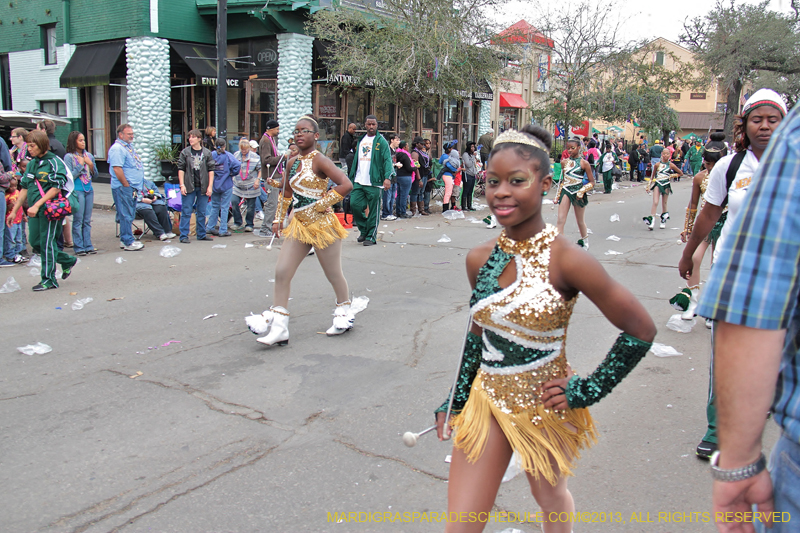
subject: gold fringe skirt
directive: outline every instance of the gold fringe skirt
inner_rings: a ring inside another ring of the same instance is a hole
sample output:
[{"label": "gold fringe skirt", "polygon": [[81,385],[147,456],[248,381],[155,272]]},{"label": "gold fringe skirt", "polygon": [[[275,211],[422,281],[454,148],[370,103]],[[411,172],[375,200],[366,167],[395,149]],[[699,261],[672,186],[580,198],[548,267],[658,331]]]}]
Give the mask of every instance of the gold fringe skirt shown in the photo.
[{"label": "gold fringe skirt", "polygon": [[291,218],[287,227],[284,231],[285,236],[310,245],[317,249],[323,249],[338,240],[346,238],[348,234],[334,213],[319,213],[312,209],[296,210]]},{"label": "gold fringe skirt", "polygon": [[[468,460],[474,464],[483,453],[490,429],[492,417],[496,420],[512,448],[520,458],[522,468],[536,479],[542,476],[553,486],[560,476],[571,476],[576,462],[580,457],[579,450],[590,447],[597,439],[596,428],[587,408],[581,408],[562,411],[546,409],[538,399],[542,384],[555,377],[538,369],[512,375],[495,375],[479,370],[473,382],[469,398],[462,412],[452,420],[451,425],[457,430],[453,445],[465,452]],[[496,400],[500,395],[507,400],[516,397],[522,406],[509,409],[503,400]],[[552,467],[550,454],[556,459],[557,471]]]}]

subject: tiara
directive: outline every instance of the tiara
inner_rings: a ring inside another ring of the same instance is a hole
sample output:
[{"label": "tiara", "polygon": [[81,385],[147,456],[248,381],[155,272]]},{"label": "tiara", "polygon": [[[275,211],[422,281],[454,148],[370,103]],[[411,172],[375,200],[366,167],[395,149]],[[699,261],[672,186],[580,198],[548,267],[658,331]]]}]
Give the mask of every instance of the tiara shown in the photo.
[{"label": "tiara", "polygon": [[318,125],[317,121],[311,117],[307,115],[305,115],[301,117],[297,120],[309,120]]},{"label": "tiara", "polygon": [[545,145],[537,139],[524,133],[511,129],[509,129],[500,134],[494,142],[494,146],[504,143],[509,143],[529,145],[547,152]]},{"label": "tiara", "polygon": [[704,151],[710,153],[719,153],[723,151],[724,149],[725,148],[711,147],[704,147]]}]

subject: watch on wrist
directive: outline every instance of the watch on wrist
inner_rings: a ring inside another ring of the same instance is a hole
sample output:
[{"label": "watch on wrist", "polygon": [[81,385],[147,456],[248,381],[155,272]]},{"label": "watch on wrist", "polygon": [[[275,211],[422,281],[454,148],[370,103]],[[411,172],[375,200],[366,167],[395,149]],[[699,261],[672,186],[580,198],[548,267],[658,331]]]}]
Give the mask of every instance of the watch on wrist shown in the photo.
[{"label": "watch on wrist", "polygon": [[725,482],[733,482],[745,480],[755,476],[763,471],[766,467],[766,457],[761,452],[759,459],[748,465],[733,469],[722,469],[717,466],[719,461],[720,451],[716,450],[712,455],[710,459],[711,470],[712,476],[715,480]]}]

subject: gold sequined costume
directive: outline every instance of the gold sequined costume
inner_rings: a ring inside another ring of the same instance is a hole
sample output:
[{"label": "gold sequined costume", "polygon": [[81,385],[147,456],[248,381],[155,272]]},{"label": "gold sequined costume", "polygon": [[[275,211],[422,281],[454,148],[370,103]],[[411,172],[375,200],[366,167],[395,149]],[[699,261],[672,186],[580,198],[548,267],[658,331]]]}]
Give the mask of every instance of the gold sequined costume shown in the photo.
[{"label": "gold sequined costume", "polygon": [[346,238],[348,233],[342,226],[335,214],[328,209],[320,210],[321,202],[329,199],[332,195],[336,196],[335,200],[342,200],[340,196],[332,190],[328,191],[328,180],[315,175],[312,166],[313,159],[319,152],[315,150],[304,156],[299,156],[291,172],[299,167],[298,171],[289,178],[289,183],[293,191],[294,200],[294,211],[285,233],[285,237],[295,239],[319,249],[323,249],[337,240]]},{"label": "gold sequined costume", "polygon": [[[511,446],[520,456],[523,468],[537,479],[541,476],[554,485],[559,475],[569,476],[581,449],[596,442],[595,426],[587,408],[559,410],[546,409],[540,399],[543,384],[551,379],[567,377],[568,364],[565,353],[567,327],[578,296],[566,302],[549,281],[550,246],[557,235],[556,227],[548,224],[543,231],[526,241],[516,242],[502,233],[492,254],[480,272],[472,300],[471,312],[474,322],[482,328],[482,356],[466,402],[460,414],[453,419],[452,426],[456,428],[455,445],[466,453],[469,460],[474,462],[481,456],[488,436],[491,418],[495,418]],[[508,263],[514,260],[518,277],[510,286],[501,289],[497,279]],[[551,467],[548,451],[556,459],[558,472]]]}]

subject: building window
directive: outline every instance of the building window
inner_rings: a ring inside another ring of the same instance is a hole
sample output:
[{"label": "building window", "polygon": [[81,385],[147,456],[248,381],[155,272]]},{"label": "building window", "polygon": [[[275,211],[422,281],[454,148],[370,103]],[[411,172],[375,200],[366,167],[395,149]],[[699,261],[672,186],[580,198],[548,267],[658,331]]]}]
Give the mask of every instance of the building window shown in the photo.
[{"label": "building window", "polygon": [[716,112],[719,113],[726,113],[727,108],[727,104],[725,103],[717,103],[716,106]]},{"label": "building window", "polygon": [[706,98],[706,94],[707,93],[704,92],[700,93],[691,93],[690,95],[690,99],[697,100],[705,100]]},{"label": "building window", "polygon": [[[277,80],[252,80],[250,84],[251,91],[249,112],[250,116],[250,138],[259,141],[266,130],[266,122],[272,119],[277,119],[276,113],[277,109]],[[284,132],[287,138],[291,132]]]},{"label": "building window", "polygon": [[86,106],[88,118],[87,123],[88,130],[87,141],[87,149],[97,157],[105,159],[107,146],[106,139],[106,132],[104,115],[105,109],[105,86],[93,86],[86,89]]},{"label": "building window", "polygon": [[388,102],[376,100],[375,107],[375,115],[377,119],[378,127],[378,131],[389,132],[394,132],[396,123],[396,104]]},{"label": "building window", "polygon": [[342,112],[342,98],[334,88],[318,84],[315,86],[316,94],[314,109],[318,118],[319,136],[317,144],[317,149],[332,161],[339,161],[339,143],[344,130],[342,126],[343,119]]},{"label": "building window", "polygon": [[56,116],[67,117],[67,110],[66,101],[63,100],[59,101],[39,101],[39,109],[43,112]]},{"label": "building window", "polygon": [[663,51],[658,51],[660,52],[656,52],[655,61],[655,65],[658,66],[663,66],[664,64],[664,59],[665,55]]},{"label": "building window", "polygon": [[518,108],[507,108],[501,107],[499,110],[499,124],[501,132],[505,131],[509,129],[517,129],[518,115]]},{"label": "building window", "polygon": [[674,93],[667,93],[668,98],[672,100],[680,100],[681,94],[682,93],[676,92]]},{"label": "building window", "polygon": [[44,50],[44,65],[53,65],[57,64],[57,50],[56,27],[55,23],[47,25],[41,26],[42,47]]},{"label": "building window", "polygon": [[358,131],[365,131],[365,124],[366,116],[370,114],[370,110],[367,91],[363,89],[353,89],[348,91],[347,116],[347,123],[356,123]]}]

